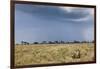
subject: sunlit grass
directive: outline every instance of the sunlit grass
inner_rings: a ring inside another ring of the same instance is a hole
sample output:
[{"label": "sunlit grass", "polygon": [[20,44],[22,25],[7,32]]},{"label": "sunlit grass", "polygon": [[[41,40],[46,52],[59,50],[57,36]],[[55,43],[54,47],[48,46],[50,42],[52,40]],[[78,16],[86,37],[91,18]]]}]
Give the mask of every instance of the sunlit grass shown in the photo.
[{"label": "sunlit grass", "polygon": [[[25,45],[16,45],[15,48],[15,64],[16,66],[23,65],[39,64],[43,64],[58,63],[63,63],[76,62],[80,62],[93,61],[94,59],[94,46],[91,42],[90,44],[86,43],[81,43],[77,44],[41,44]],[[76,54],[77,50],[79,51],[79,55]],[[74,54],[74,58],[73,56]]]}]

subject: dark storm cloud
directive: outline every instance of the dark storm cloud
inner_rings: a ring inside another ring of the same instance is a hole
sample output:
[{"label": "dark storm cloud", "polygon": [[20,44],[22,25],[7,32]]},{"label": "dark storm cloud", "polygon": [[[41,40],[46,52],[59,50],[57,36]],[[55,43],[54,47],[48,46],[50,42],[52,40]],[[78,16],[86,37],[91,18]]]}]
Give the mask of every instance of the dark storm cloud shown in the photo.
[{"label": "dark storm cloud", "polygon": [[16,5],[17,10],[24,11],[22,12],[28,13],[32,15],[33,14],[34,16],[34,14],[42,18],[51,19],[53,19],[53,21],[55,17],[55,20],[58,19],[62,19],[66,18],[67,20],[70,19],[70,20],[73,19],[79,19],[87,17],[89,15],[89,11],[88,13],[84,8],[78,9],[72,9],[70,13],[69,11],[59,8],[61,7],[53,6],[48,6],[38,5],[40,6],[34,5],[25,5],[27,4],[23,5],[20,4]]}]

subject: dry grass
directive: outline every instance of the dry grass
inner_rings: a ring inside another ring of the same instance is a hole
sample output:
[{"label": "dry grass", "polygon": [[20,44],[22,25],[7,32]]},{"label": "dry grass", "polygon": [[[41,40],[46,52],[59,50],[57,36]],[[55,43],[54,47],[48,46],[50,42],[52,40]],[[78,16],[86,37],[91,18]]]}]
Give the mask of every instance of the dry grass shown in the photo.
[{"label": "dry grass", "polygon": [[[15,65],[17,66],[24,65],[39,64],[43,64],[58,63],[63,63],[76,62],[80,62],[93,61],[94,59],[94,46],[91,42],[91,44],[85,43],[81,44],[83,43],[79,44],[41,44],[25,45],[21,46],[23,45],[16,45],[15,48]],[[79,53],[77,56],[77,49]]]}]

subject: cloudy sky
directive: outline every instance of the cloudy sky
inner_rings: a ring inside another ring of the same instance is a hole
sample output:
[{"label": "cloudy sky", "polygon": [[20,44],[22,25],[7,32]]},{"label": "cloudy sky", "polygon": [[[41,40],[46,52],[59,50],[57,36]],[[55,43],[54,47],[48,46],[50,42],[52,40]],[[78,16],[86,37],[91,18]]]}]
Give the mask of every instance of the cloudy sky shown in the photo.
[{"label": "cloudy sky", "polygon": [[16,43],[18,43],[23,40],[26,41],[30,42],[39,41],[37,42],[46,41],[54,41],[56,40],[61,41],[59,40],[68,41],[78,40],[81,41],[86,40],[90,41],[94,39],[94,9],[92,8],[75,7],[73,7],[53,6],[36,5],[24,4],[16,4],[15,7],[15,39]]}]

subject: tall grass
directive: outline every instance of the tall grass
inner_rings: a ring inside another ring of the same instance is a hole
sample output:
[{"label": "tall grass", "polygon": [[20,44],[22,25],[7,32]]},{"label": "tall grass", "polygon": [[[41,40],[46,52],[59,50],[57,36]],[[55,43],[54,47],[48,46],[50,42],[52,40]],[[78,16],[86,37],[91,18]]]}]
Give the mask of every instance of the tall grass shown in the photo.
[{"label": "tall grass", "polygon": [[15,64],[16,66],[23,65],[38,64],[44,64],[59,63],[65,63],[74,62],[78,62],[93,61],[94,59],[94,46],[91,42],[91,44],[85,43],[81,43],[77,44],[41,44],[25,45],[16,45],[15,48]]}]

